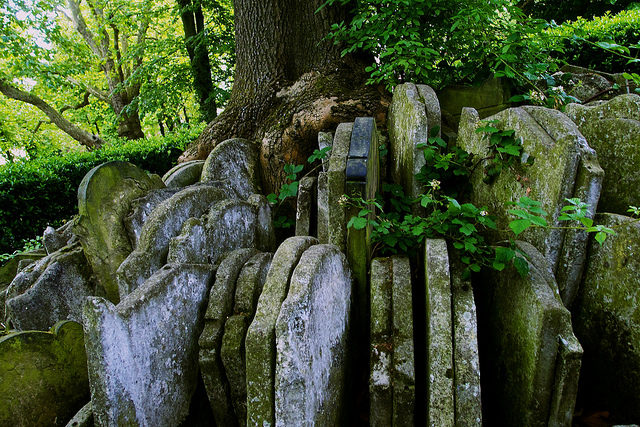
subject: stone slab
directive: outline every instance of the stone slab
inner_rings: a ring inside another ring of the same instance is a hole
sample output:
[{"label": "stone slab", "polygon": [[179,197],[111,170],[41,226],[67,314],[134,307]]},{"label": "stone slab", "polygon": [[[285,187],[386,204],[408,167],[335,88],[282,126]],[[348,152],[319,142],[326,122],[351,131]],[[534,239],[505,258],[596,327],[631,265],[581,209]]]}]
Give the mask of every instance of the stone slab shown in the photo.
[{"label": "stone slab", "polygon": [[73,231],[74,221],[69,221],[57,229],[50,226],[46,228],[43,234],[42,238],[43,245],[48,254],[52,254],[63,247],[68,245],[70,240],[74,237]]},{"label": "stone slab", "polygon": [[587,403],[595,402],[618,419],[630,422],[640,419],[640,284],[640,224],[633,219],[620,214],[597,214],[595,223],[614,228],[618,235],[608,237],[602,245],[591,241],[585,277],[573,310],[575,334],[584,348],[583,368],[581,376],[581,397]]},{"label": "stone slab", "polygon": [[346,360],[351,294],[351,274],[345,255],[334,245],[314,245],[304,252],[291,277],[288,295],[282,304],[276,323],[275,413],[276,426],[309,425],[339,425],[344,422],[343,401],[347,367]]},{"label": "stone slab", "polygon": [[0,426],[25,426],[64,425],[89,398],[89,384],[87,374],[87,362],[84,346],[82,325],[71,321],[57,322],[48,332],[34,331],[11,333],[0,338],[0,406]]},{"label": "stone slab", "polygon": [[[587,142],[573,122],[561,112],[541,107],[510,108],[488,118],[499,122],[497,127],[516,130],[515,137],[521,139],[525,158],[533,160],[533,165],[519,164],[511,170],[503,170],[493,183],[484,183],[484,167],[477,167],[470,178],[473,186],[472,201],[476,206],[486,206],[488,211],[496,217],[497,229],[506,231],[492,233],[490,237],[495,241],[507,239],[512,236],[507,225],[512,218],[508,212],[511,207],[506,203],[518,201],[524,195],[541,203],[541,208],[548,213],[548,222],[553,228],[532,228],[517,236],[536,247],[549,261],[557,278],[564,299],[570,304],[570,296],[575,294],[581,279],[587,241],[585,232],[570,232],[559,226],[564,225],[558,218],[567,198],[579,197],[588,204],[589,217],[593,217],[600,193],[603,171],[598,165],[594,150],[588,146]],[[479,116],[475,110],[465,108],[462,114],[457,145],[480,158],[487,158],[488,141],[475,131],[479,123]]]},{"label": "stone slab", "polygon": [[199,181],[202,173],[203,166],[205,162],[201,160],[193,160],[184,163],[178,164],[167,172],[162,178],[163,181],[168,188],[182,188],[194,184]]},{"label": "stone slab", "polygon": [[225,194],[219,189],[204,185],[185,188],[157,206],[144,224],[136,250],[129,255],[122,263],[116,272],[120,296],[124,297],[141,285],[156,271],[166,264],[170,240],[180,232],[184,222],[191,218],[196,218],[202,215],[216,202],[225,198]]},{"label": "stone slab", "polygon": [[95,297],[87,298],[84,309],[84,321],[85,341],[94,414],[97,425],[136,425],[147,426],[178,425],[188,414],[191,398],[196,389],[198,377],[198,337],[202,328],[206,298],[213,270],[209,265],[167,265],[158,271],[141,286],[127,296],[116,306],[104,299]]},{"label": "stone slab", "polygon": [[297,236],[288,239],[283,242],[275,253],[261,294],[258,303],[254,319],[249,327],[245,341],[246,353],[247,399],[247,425],[275,425],[275,362],[276,358],[275,327],[280,308],[287,295],[289,286],[289,280],[304,251],[318,242],[314,237],[308,237]]},{"label": "stone slab", "polygon": [[317,209],[316,205],[317,197],[317,177],[305,177],[300,180],[296,208],[296,220],[295,235],[300,236],[316,235],[316,213]]},{"label": "stone slab", "polygon": [[391,258],[375,258],[371,263],[370,296],[370,354],[369,395],[370,401],[369,422],[371,426],[385,427],[393,425],[393,389],[392,376],[393,344],[392,340],[393,336],[392,292],[393,268]]},{"label": "stone slab", "polygon": [[341,123],[336,129],[331,156],[329,170],[327,173],[327,186],[328,200],[327,207],[328,219],[327,224],[328,243],[338,246],[344,252],[346,245],[346,218],[345,209],[341,199],[345,193],[346,187],[346,168],[353,123]]},{"label": "stone slab", "polygon": [[563,304],[548,260],[530,244],[517,241],[517,246],[525,255],[530,269],[527,277],[522,277],[512,268],[501,272],[487,271],[475,282],[482,378],[482,396],[485,407],[483,422],[492,425],[528,425],[532,426],[571,425],[575,402],[582,350],[573,333],[570,314]]},{"label": "stone slab", "polygon": [[133,249],[135,250],[137,246],[143,226],[155,208],[163,202],[177,193],[182,188],[164,188],[151,190],[143,196],[132,201],[129,213],[123,220],[126,229]]},{"label": "stone slab", "polygon": [[317,186],[317,237],[320,243],[329,243],[329,203],[328,180],[327,173],[321,171],[318,176]]},{"label": "stone slab", "polygon": [[235,250],[229,253],[220,264],[216,273],[216,278],[209,295],[209,302],[206,310],[204,328],[199,339],[200,350],[199,355],[200,370],[215,419],[217,425],[236,425],[237,421],[232,404],[229,383],[221,356],[221,347],[225,330],[225,322],[232,313],[234,297],[236,290],[236,282],[241,270],[246,262],[259,251],[255,249],[244,248]]},{"label": "stone slab", "polygon": [[117,281],[113,273],[131,252],[132,247],[122,220],[128,214],[132,200],[142,196],[150,190],[165,186],[159,179],[153,179],[146,172],[127,162],[113,161],[95,167],[84,177],[78,189],[78,201],[79,217],[73,231],[80,239],[87,257],[96,275],[98,281],[105,290],[108,299],[117,304],[120,298]]},{"label": "stone slab", "polygon": [[30,265],[17,275],[7,289],[6,296],[6,314],[16,329],[21,330],[47,330],[60,320],[73,320],[80,323],[82,319],[82,306],[86,297],[105,293],[95,283],[92,271],[86,259],[80,243],[74,245],[66,247]]},{"label": "stone slab", "polygon": [[[324,149],[328,147],[332,147],[333,141],[334,136],[332,132],[318,132],[318,146],[320,150]],[[326,158],[322,159],[322,172],[327,172],[329,163],[330,153]]]},{"label": "stone slab", "polygon": [[436,427],[441,426],[453,426],[455,421],[453,347],[451,293],[448,253],[445,240],[425,239],[425,267],[427,346],[426,352],[427,356],[426,365],[427,401],[423,407],[427,412],[427,425]]},{"label": "stone slab", "polygon": [[261,187],[259,163],[260,146],[256,142],[238,138],[232,138],[224,141],[216,146],[209,155],[202,169],[201,182],[212,181],[228,195],[232,195],[245,200],[252,194],[261,193]]}]

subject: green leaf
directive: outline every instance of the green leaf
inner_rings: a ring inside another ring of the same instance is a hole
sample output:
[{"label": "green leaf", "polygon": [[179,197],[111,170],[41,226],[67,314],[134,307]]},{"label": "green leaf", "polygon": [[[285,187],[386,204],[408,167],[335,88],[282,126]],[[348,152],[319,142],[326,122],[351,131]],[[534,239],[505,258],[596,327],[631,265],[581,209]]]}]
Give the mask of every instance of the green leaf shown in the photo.
[{"label": "green leaf", "polygon": [[522,219],[518,220],[510,221],[509,226],[516,235],[518,235],[524,231],[531,226],[531,222],[529,220],[525,219]]},{"label": "green leaf", "polygon": [[528,262],[524,258],[520,256],[516,256],[513,260],[513,264],[517,271],[520,275],[523,278],[528,276],[529,272],[529,266]]},{"label": "green leaf", "polygon": [[596,232],[595,239],[601,246],[603,244],[606,239],[606,233],[601,231],[597,233]]},{"label": "green leaf", "polygon": [[353,229],[359,230],[364,229],[367,225],[367,219],[362,217],[351,217],[347,225],[348,228],[355,228]]}]

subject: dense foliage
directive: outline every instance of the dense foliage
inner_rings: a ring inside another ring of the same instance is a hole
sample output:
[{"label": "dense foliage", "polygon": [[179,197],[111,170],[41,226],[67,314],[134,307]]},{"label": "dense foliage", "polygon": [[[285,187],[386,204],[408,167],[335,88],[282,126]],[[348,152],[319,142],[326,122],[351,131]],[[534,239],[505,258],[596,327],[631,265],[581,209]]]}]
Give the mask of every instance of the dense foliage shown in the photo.
[{"label": "dense foliage", "polygon": [[92,168],[107,161],[116,160],[128,161],[152,173],[163,174],[174,165],[187,144],[197,137],[202,127],[184,130],[163,138],[155,138],[133,141],[112,140],[101,149],[91,152],[77,152],[54,156],[40,158],[34,161],[18,162],[7,164],[0,167],[0,242],[0,252],[10,252],[22,246],[21,241],[41,234],[48,225],[59,226],[63,220],[71,217],[77,213],[77,189],[84,175]]}]

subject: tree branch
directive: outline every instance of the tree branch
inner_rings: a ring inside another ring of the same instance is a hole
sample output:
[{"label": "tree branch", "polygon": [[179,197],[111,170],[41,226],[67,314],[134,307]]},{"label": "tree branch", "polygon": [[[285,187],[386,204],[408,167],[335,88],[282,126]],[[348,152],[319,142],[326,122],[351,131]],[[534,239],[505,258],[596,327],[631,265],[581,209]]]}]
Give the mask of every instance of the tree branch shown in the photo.
[{"label": "tree branch", "polygon": [[92,86],[79,81],[74,78],[69,76],[65,76],[66,80],[75,85],[83,88],[92,95],[104,102],[110,105],[111,101],[110,96],[104,92]]},{"label": "tree branch", "polygon": [[72,21],[76,30],[83,38],[94,54],[103,60],[105,57],[105,53],[100,49],[96,43],[93,35],[88,28],[85,21],[83,16],[80,10],[79,4],[72,0],[66,0],[72,15]]},{"label": "tree branch", "polygon": [[54,124],[81,144],[91,150],[99,147],[105,142],[100,138],[91,134],[76,126],[67,120],[57,111],[43,100],[36,96],[22,90],[10,84],[5,79],[0,79],[0,92],[9,98],[30,104],[44,112]]}]

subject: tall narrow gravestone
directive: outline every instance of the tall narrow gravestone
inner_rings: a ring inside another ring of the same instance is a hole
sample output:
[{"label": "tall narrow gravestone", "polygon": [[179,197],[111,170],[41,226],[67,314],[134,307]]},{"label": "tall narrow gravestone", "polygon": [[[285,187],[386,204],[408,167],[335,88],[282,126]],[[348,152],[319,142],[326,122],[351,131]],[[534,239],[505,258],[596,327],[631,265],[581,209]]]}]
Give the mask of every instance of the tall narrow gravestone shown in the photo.
[{"label": "tall narrow gravestone", "polygon": [[[588,216],[593,217],[599,197],[603,174],[594,152],[573,122],[561,112],[541,107],[528,106],[508,109],[488,118],[497,121],[493,126],[506,130],[515,130],[515,138],[521,140],[523,152],[522,163],[515,165],[513,169],[504,169],[493,182],[486,183],[484,167],[476,167],[471,177],[473,187],[472,202],[478,206],[487,206],[490,214],[495,215],[498,230],[509,230],[508,224],[512,218],[508,212],[512,207],[506,203],[518,201],[523,195],[538,201],[548,214],[551,228],[537,227],[526,231],[518,237],[536,247],[548,260],[556,277],[564,303],[569,307],[580,283],[586,252],[587,236],[585,232],[560,227],[561,210],[568,198],[579,198],[588,204],[589,211]],[[489,159],[489,141],[476,131],[480,124],[478,113],[474,109],[465,108],[462,113],[457,144],[480,159]],[[497,241],[510,237],[506,232],[495,232],[493,237]]]},{"label": "tall narrow gravestone", "polygon": [[327,210],[327,231],[328,243],[338,246],[343,252],[346,247],[346,235],[347,231],[346,226],[347,225],[345,208],[342,199],[346,189],[346,170],[352,131],[353,127],[353,123],[341,123],[336,129],[327,178],[328,209]]},{"label": "tall narrow gravestone", "polygon": [[321,426],[339,425],[343,423],[343,403],[346,380],[347,333],[349,326],[349,315],[351,295],[351,274],[346,258],[334,245],[315,245],[305,251],[291,277],[288,295],[282,304],[276,323],[276,344],[277,350],[275,376],[275,418],[277,426]]}]

